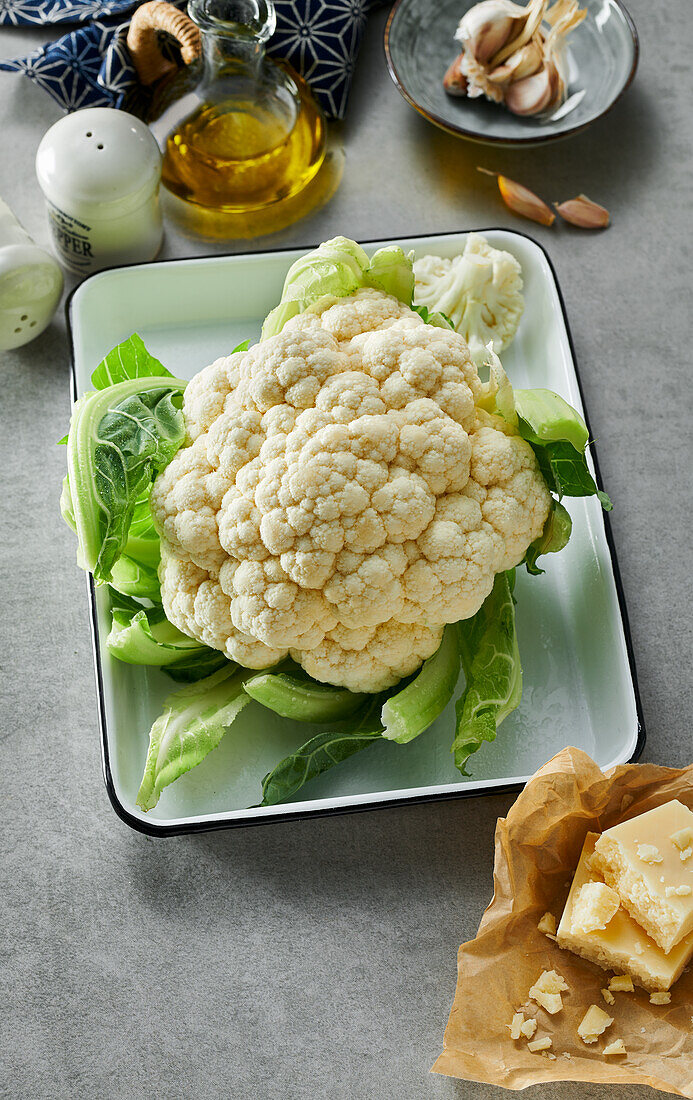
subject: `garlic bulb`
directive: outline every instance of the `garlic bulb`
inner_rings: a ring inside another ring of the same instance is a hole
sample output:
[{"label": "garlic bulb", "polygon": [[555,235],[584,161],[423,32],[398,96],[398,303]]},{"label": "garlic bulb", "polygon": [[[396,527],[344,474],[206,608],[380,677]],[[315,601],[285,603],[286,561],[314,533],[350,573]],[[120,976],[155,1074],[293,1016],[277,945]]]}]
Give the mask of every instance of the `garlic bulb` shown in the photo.
[{"label": "garlic bulb", "polygon": [[[463,51],[450,66],[443,81],[445,90],[450,94],[472,98],[483,96],[492,101],[502,103],[517,115],[537,115],[553,110],[564,101],[567,88],[567,69],[563,49],[566,35],[584,19],[586,12],[580,9],[577,0],[532,0],[525,6],[506,0],[482,0],[465,13],[454,36],[463,45]],[[548,30],[541,26],[545,20]]]}]

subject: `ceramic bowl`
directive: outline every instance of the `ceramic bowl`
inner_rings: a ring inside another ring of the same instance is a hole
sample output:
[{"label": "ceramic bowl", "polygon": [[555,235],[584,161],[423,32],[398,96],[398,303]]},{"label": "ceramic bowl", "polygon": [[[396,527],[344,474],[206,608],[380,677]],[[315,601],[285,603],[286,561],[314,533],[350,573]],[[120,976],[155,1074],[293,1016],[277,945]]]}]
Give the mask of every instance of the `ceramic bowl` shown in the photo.
[{"label": "ceramic bowl", "polygon": [[588,17],[568,36],[566,49],[569,75],[568,97],[561,106],[545,117],[520,117],[483,98],[451,97],[444,92],[442,82],[447,68],[461,50],[453,37],[459,21],[476,0],[439,0],[434,12],[429,0],[397,0],[386,25],[384,44],[390,75],[404,98],[424,117],[447,132],[483,143],[513,146],[537,144],[557,140],[580,131],[608,112],[633,80],[637,66],[639,49],[637,32],[631,17],[619,0],[581,0]]}]

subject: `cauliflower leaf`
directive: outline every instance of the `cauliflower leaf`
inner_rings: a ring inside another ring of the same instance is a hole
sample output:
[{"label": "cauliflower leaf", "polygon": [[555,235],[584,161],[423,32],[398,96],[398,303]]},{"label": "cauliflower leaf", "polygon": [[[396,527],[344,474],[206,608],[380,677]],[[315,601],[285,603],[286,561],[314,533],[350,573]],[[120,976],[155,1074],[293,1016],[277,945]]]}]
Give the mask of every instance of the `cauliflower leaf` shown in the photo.
[{"label": "cauliflower leaf", "polygon": [[570,515],[563,505],[557,500],[553,499],[551,509],[548,516],[541,536],[531,544],[526,553],[524,561],[528,572],[533,575],[540,575],[545,571],[537,566],[538,557],[545,554],[560,552],[568,543],[572,529],[572,521]]},{"label": "cauliflower leaf", "polygon": [[392,295],[407,305],[411,305],[414,290],[413,253],[406,255],[399,246],[386,246],[375,252],[364,275],[365,285]]},{"label": "cauliflower leaf", "polygon": [[[580,497],[596,495],[605,511],[611,511],[613,506],[607,494],[597,486],[587,466],[586,453],[589,435],[587,427],[581,415],[561,397],[548,389],[514,390],[514,404],[518,420],[520,434],[533,446],[540,469],[551,492],[556,494],[559,500],[564,496]],[[558,549],[563,549],[564,543]]]},{"label": "cauliflower leaf", "polygon": [[559,395],[547,389],[535,388],[514,390],[515,409],[520,419],[520,432],[529,443],[541,446],[558,441],[570,443],[572,447],[580,453],[584,453],[589,437],[588,430],[581,415]]},{"label": "cauliflower leaf", "polygon": [[119,383],[136,378],[155,377],[165,377],[172,378],[173,376],[155,357],[150,354],[140,336],[135,333],[112,349],[104,358],[91,375],[91,382],[96,390],[102,390]]},{"label": "cauliflower leaf", "polygon": [[382,696],[374,696],[365,708],[338,729],[322,732],[311,738],[297,750],[282,760],[262,781],[262,807],[275,805],[289,799],[310,780],[381,739],[383,728],[380,716]]},{"label": "cauliflower leaf", "polygon": [[484,743],[495,740],[498,727],[519,704],[522,694],[522,670],[515,626],[514,583],[514,569],[497,575],[491,593],[475,616],[457,624],[461,658],[467,682],[464,692],[456,704],[457,730],[452,749],[456,766],[463,775],[468,775],[466,764],[470,756]]},{"label": "cauliflower leaf", "polygon": [[183,634],[167,620],[161,607],[147,607],[112,588],[111,597],[111,629],[106,640],[106,646],[111,655],[124,663],[162,668],[176,681],[195,681],[208,675],[229,664],[224,655]]},{"label": "cauliflower leaf", "polygon": [[98,582],[111,580],[113,566],[125,549],[136,505],[155,477],[171,460],[185,439],[185,423],[181,408],[184,383],[159,377],[129,379],[101,391],[84,395],[74,406],[68,442],[68,476],[73,514],[83,560]]},{"label": "cauliflower leaf", "polygon": [[152,725],[148,752],[143,778],[137,797],[137,805],[147,812],[156,806],[163,789],[197,765],[218,745],[226,731],[250,699],[243,689],[244,681],[251,673],[227,661],[225,667],[211,675],[172,694],[164,700],[163,712]]},{"label": "cauliflower leaf", "polygon": [[584,455],[579,452],[568,442],[557,441],[541,447],[534,447],[540,469],[551,491],[556,493],[560,500],[563,496],[580,497],[596,495],[605,511],[612,511],[613,505],[608,495],[598,488],[587,466]]},{"label": "cauliflower leaf", "polygon": [[[60,506],[64,520],[78,536],[78,565],[92,572],[97,582],[109,581],[124,594],[161,600],[157,573],[160,556],[159,540],[149,508],[149,494],[154,478],[172,458],[185,439],[185,423],[181,408],[186,382],[174,377],[146,348],[139,334],[134,334],[112,349],[93,372],[91,380],[97,391],[84,394],[74,405],[69,433],[64,440],[68,448],[68,473],[64,480]],[[246,351],[250,342],[246,340],[234,350],[240,352]]]},{"label": "cauliflower leaf", "polygon": [[[109,582],[110,586],[115,590],[126,596],[137,598],[145,598],[157,603],[161,604],[161,593],[157,566],[143,561],[124,551],[113,565]],[[129,541],[126,545],[126,551],[129,545]]]},{"label": "cauliflower leaf", "polygon": [[368,699],[367,695],[320,683],[307,676],[299,669],[292,671],[282,670],[275,672],[257,674],[245,683],[245,690],[254,700],[270,710],[294,721],[319,723],[340,720],[348,717],[361,708]]},{"label": "cauliflower leaf", "polygon": [[387,246],[376,251],[371,259],[360,245],[348,238],[335,237],[295,261],[287,273],[280,303],[268,316],[263,324],[261,340],[266,340],[282,331],[288,321],[320,303],[346,297],[361,289],[370,288],[392,295],[407,305],[411,306],[414,287],[413,254],[408,255],[398,246]]},{"label": "cauliflower leaf", "polygon": [[423,664],[420,671],[408,685],[388,698],[382,709],[383,737],[401,744],[406,744],[430,727],[451,699],[459,677],[461,657],[455,625],[448,625],[445,629],[439,650]]},{"label": "cauliflower leaf", "polygon": [[427,306],[412,305],[412,309],[420,316],[425,323],[434,327],[454,329],[452,321],[444,314],[440,312],[430,312]]}]

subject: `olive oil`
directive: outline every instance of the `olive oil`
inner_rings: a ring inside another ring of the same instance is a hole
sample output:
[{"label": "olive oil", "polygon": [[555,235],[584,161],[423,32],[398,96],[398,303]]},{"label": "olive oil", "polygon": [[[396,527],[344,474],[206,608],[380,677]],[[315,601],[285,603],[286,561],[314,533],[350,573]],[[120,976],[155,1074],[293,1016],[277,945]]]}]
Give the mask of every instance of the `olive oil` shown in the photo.
[{"label": "olive oil", "polygon": [[204,104],[186,118],[168,135],[164,152],[162,180],[168,189],[183,199],[206,208],[238,213],[262,208],[294,195],[304,188],[319,170],[325,154],[325,126],[323,118],[308,91],[299,84],[296,108],[290,112],[275,109],[271,102],[237,98]]}]

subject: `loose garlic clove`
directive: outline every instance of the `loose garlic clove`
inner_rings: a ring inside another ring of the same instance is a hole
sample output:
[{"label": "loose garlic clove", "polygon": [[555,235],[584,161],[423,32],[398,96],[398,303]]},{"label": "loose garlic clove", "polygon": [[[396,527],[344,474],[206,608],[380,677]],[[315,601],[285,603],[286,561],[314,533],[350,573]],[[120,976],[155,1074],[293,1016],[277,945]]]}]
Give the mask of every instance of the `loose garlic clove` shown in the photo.
[{"label": "loose garlic clove", "polygon": [[585,194],[580,194],[577,198],[558,204],[554,204],[557,211],[564,220],[580,228],[593,229],[606,228],[609,224],[610,218],[609,213],[605,208],[589,199]]},{"label": "loose garlic clove", "polygon": [[544,201],[524,186],[504,176],[481,167],[477,170],[487,175],[496,176],[500,193],[506,205],[512,212],[543,225],[551,226],[555,220],[555,215]]},{"label": "loose garlic clove", "polygon": [[453,96],[466,96],[468,83],[465,75],[462,71],[461,67],[464,57],[464,53],[460,53],[451,64],[446,71],[443,81],[444,90],[449,94]]},{"label": "loose garlic clove", "polygon": [[551,226],[555,220],[555,216],[546,203],[527,188],[499,174],[498,179],[498,187],[505,203],[513,212],[545,226]]},{"label": "loose garlic clove", "polygon": [[466,51],[482,64],[486,64],[503,47],[510,37],[518,20],[523,21],[526,17],[526,10],[510,0],[482,0],[467,12],[460,22],[455,35],[456,40],[462,43]]}]

